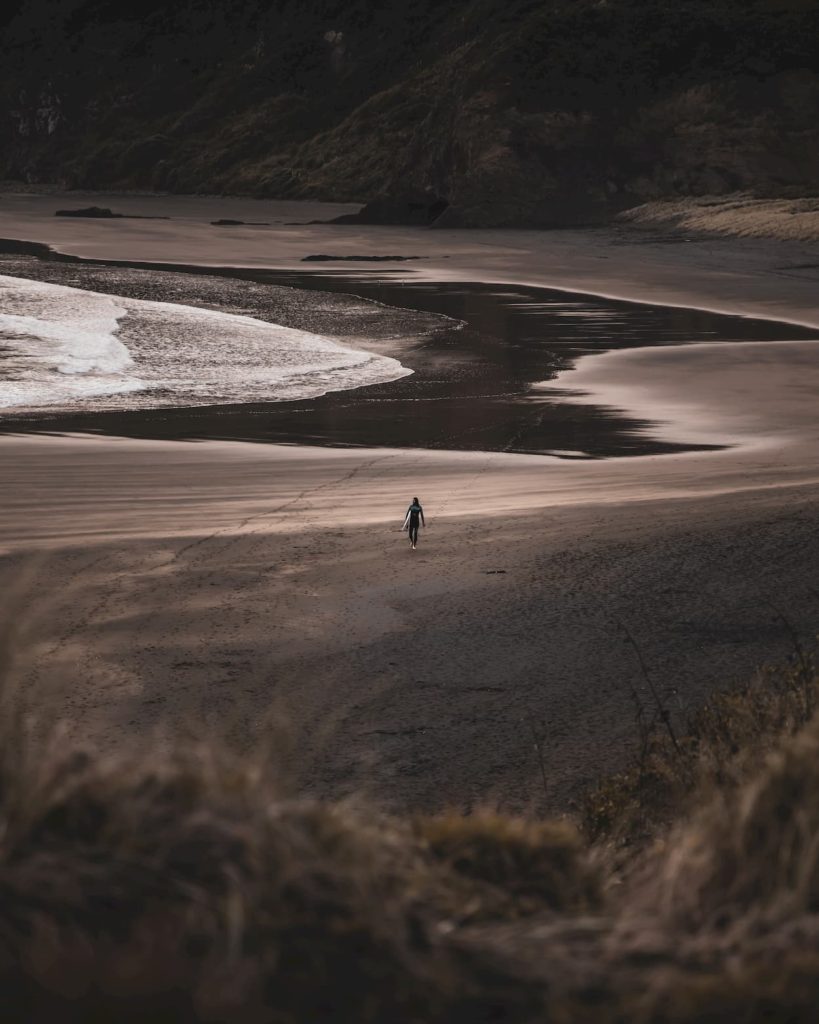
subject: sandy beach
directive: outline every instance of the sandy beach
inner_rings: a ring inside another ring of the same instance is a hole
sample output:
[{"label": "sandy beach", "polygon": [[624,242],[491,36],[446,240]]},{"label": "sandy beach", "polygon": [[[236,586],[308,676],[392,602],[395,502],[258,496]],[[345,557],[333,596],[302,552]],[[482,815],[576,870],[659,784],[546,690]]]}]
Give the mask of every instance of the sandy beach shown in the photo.
[{"label": "sandy beach", "polygon": [[[33,641],[20,669],[28,689],[101,747],[129,742],[156,728],[197,731],[204,720],[246,744],[272,716],[287,724],[281,753],[301,786],[319,793],[366,792],[391,805],[418,807],[496,799],[518,806],[542,801],[532,731],[544,736],[551,805],[564,808],[591,780],[626,761],[635,733],[631,686],[646,690],[634,652],[623,642],[621,623],[633,633],[654,678],[681,717],[713,689],[748,677],[762,663],[786,656],[791,642],[779,612],[809,636],[816,630],[819,359],[814,341],[783,341],[620,350],[587,357],[546,385],[651,422],[657,435],[670,441],[724,446],[718,451],[579,461],[506,453],[138,440],[81,436],[3,436],[0,440],[2,570],[7,590],[20,579]],[[819,326],[815,274],[803,249],[730,240],[670,244],[648,236],[593,232],[425,232],[408,229],[339,229],[318,227],[281,230],[272,255],[269,240],[244,228],[219,250],[219,263],[291,268],[308,251],[412,251],[432,256],[412,272],[448,279],[519,281]],[[237,213],[232,200],[201,200],[194,226],[161,221],[67,226],[47,221],[40,197],[3,200],[2,236],[42,241],[84,257],[185,263],[210,258],[207,217]],[[420,495],[429,523],[414,554],[399,527],[411,495]],[[110,205],[146,209],[146,197],[115,198]],[[151,209],[179,201],[150,198]]]},{"label": "sandy beach", "polygon": [[[390,265],[390,273],[441,280],[466,280],[537,285],[631,300],[652,302],[816,325],[816,285],[819,280],[819,244],[770,238],[735,238],[630,226],[542,231],[512,229],[462,230],[315,224],[358,209],[350,205],[268,201],[241,198],[95,194],[78,192],[62,195],[3,194],[0,200],[0,236],[51,245],[59,251],[90,259],[143,261],[160,264],[305,270],[304,257],[321,253],[342,256],[384,254],[423,257],[416,262]],[[167,220],[132,219],[91,221],[53,216],[56,208],[86,206],[95,203],[125,214],[171,218]],[[269,222],[269,226],[215,226],[210,222],[219,218]]]},{"label": "sandy beach", "polygon": [[[385,450],[351,451],[250,445],[27,437],[0,442],[3,477],[14,500],[3,505],[0,529],[6,580],[24,579],[34,645],[24,669],[27,689],[103,748],[133,741],[155,727],[196,733],[204,721],[245,743],[271,719],[286,724],[286,762],[302,786],[325,794],[363,790],[392,805],[425,807],[495,798],[517,805],[540,801],[530,727],[546,722],[551,801],[562,807],[600,772],[623,764],[634,738],[630,686],[645,690],[634,654],[623,642],[619,622],[633,631],[655,678],[681,715],[717,687],[745,678],[760,664],[788,653],[790,642],[775,607],[809,634],[815,621],[816,508],[819,480],[816,464],[790,465],[772,450],[580,464],[534,457]],[[424,495],[429,525],[411,553],[399,523],[411,490]]]}]

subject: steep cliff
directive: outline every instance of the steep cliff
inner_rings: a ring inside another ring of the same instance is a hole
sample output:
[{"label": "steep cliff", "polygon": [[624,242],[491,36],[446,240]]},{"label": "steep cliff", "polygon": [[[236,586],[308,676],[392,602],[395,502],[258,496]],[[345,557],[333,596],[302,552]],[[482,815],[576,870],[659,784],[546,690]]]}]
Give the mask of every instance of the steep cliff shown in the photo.
[{"label": "steep cliff", "polygon": [[747,191],[759,196],[816,195],[819,183],[819,1],[807,0],[466,0],[455,2],[380,0],[249,0],[161,2],[157,0],[28,0],[3,14],[0,73],[0,177],[89,188],[129,188],[369,201],[371,219],[486,225],[589,223],[647,199]]}]

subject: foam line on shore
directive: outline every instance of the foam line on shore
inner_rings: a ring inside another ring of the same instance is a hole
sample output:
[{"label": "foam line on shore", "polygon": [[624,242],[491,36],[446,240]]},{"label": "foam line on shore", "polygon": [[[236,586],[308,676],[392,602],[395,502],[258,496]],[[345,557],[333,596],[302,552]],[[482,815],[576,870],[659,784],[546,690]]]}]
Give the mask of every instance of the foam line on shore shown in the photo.
[{"label": "foam line on shore", "polygon": [[280,401],[303,398],[394,380],[412,373],[396,359],[356,349],[327,337],[242,315],[173,303],[114,297],[89,290],[11,276],[0,276],[0,336],[7,350],[0,376],[0,408],[28,411],[42,408],[93,411],[102,407],[140,409],[250,401]]}]

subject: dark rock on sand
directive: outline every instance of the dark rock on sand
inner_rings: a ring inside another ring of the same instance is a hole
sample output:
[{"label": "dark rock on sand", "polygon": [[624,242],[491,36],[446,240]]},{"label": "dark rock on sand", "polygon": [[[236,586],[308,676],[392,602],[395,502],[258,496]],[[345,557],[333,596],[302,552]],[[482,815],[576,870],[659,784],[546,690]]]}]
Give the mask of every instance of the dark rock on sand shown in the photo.
[{"label": "dark rock on sand", "polygon": [[317,254],[306,256],[302,258],[302,262],[319,262],[340,261],[363,262],[392,262],[425,259],[429,257],[413,256],[359,255],[338,255]]},{"label": "dark rock on sand", "polygon": [[[0,238],[0,253],[4,254],[34,256],[41,260],[47,260],[58,257],[62,254],[57,254],[51,247],[45,244],[16,239]],[[68,257],[66,261],[72,258]]]},{"label": "dark rock on sand", "polygon": [[209,222],[214,226],[269,226],[269,222],[246,222],[242,220],[224,218]]},{"label": "dark rock on sand", "polygon": [[380,198],[367,204],[355,214],[347,214],[333,219],[328,223],[341,224],[403,225],[428,226],[433,225],[448,208],[448,200],[432,196],[420,196],[422,197]]},{"label": "dark rock on sand", "polygon": [[104,208],[95,206],[84,208],[59,210],[55,211],[55,216],[62,217],[69,217],[95,219],[136,219],[167,220],[172,219],[167,216],[159,216],[117,213],[108,208]]},{"label": "dark rock on sand", "polygon": [[57,210],[54,216],[63,217],[71,217],[97,219],[113,219],[124,218],[123,214],[113,212],[111,209],[94,206],[85,208]]}]

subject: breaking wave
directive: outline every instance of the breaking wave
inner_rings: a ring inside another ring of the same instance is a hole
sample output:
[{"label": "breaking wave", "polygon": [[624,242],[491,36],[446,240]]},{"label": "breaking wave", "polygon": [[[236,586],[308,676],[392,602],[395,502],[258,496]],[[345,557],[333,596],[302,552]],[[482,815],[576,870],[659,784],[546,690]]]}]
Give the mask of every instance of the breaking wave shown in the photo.
[{"label": "breaking wave", "polygon": [[54,284],[0,276],[0,408],[18,412],[41,409],[129,409],[295,400],[390,381],[413,372],[394,359],[344,346],[328,338],[249,317],[170,303],[121,298]]}]

